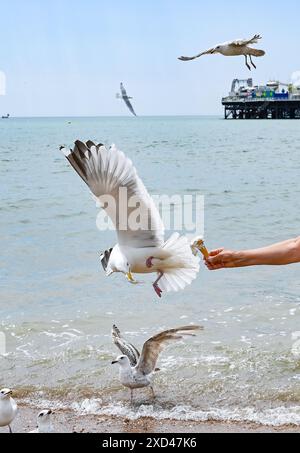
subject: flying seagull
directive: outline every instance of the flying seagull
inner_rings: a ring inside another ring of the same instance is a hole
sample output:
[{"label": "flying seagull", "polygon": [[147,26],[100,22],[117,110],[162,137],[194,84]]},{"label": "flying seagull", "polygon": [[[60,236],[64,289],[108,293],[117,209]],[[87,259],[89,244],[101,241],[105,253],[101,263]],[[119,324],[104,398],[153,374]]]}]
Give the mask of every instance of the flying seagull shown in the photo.
[{"label": "flying seagull", "polygon": [[120,88],[121,94],[117,93],[116,97],[118,98],[116,99],[123,99],[123,100],[132,114],[135,116],[137,116],[130,101],[133,98],[128,96],[123,84],[124,83],[120,83]]},{"label": "flying seagull", "polygon": [[8,389],[5,388],[0,391],[0,427],[3,427],[8,426],[10,434],[11,432],[12,434],[11,424],[15,417],[16,417],[17,411],[17,405],[13,398],[11,397],[12,393],[12,390]]},{"label": "flying seagull", "polygon": [[51,421],[51,414],[53,414],[54,413],[50,410],[43,410],[38,414],[37,419],[37,429],[30,432],[31,433],[54,433],[54,430]]},{"label": "flying seagull", "polygon": [[249,46],[255,44],[262,38],[260,35],[256,34],[253,38],[249,39],[242,39],[231,41],[216,45],[216,46],[205,51],[197,55],[190,57],[181,56],[178,60],[184,61],[188,61],[193,60],[200,57],[204,55],[215,54],[221,54],[225,56],[238,56],[245,55],[245,63],[249,70],[251,70],[251,67],[248,62],[248,56],[253,67],[256,69],[256,65],[253,63],[252,56],[261,57],[265,55],[265,51],[257,49]]},{"label": "flying seagull", "polygon": [[203,329],[203,327],[194,325],[190,325],[163,331],[152,337],[145,342],[142,349],[141,355],[136,348],[121,337],[119,329],[113,325],[112,334],[113,341],[122,353],[116,360],[112,361],[112,364],[119,364],[120,368],[119,377],[122,385],[130,389],[131,393],[131,403],[133,400],[133,389],[148,387],[151,389],[153,397],[155,396],[152,384],[152,376],[156,369],[156,364],[160,354],[169,342],[180,340],[185,336],[195,336],[194,332]]},{"label": "flying seagull", "polygon": [[[160,214],[131,161],[113,145],[108,150],[104,145],[91,142],[84,143],[76,140],[74,148],[70,150],[62,149],[70,164],[89,187],[96,202],[103,208],[114,224],[118,238],[118,243],[101,254],[100,259],[107,276],[117,272],[125,274],[130,283],[137,283],[133,278],[132,273],[146,274],[151,273],[157,273],[157,278],[152,285],[156,293],[160,298],[162,291],[178,291],[183,289],[195,279],[199,270],[199,258],[196,254],[195,249],[197,242],[190,245],[186,237],[175,233],[165,242],[164,235],[164,227]],[[138,209],[141,224],[132,223],[132,218],[136,219],[136,209]],[[202,241],[199,241],[199,250],[202,251]]]}]

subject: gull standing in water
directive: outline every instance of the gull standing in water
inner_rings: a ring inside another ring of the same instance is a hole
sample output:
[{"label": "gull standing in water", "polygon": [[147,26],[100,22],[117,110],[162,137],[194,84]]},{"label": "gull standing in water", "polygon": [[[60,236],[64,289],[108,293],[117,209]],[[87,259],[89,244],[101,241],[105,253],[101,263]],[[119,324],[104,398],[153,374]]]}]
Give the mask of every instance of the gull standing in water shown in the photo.
[{"label": "gull standing in water", "polygon": [[248,69],[251,70],[251,67],[248,62],[248,55],[250,60],[251,65],[256,69],[256,65],[253,63],[252,56],[261,57],[265,55],[265,51],[257,49],[249,46],[255,44],[262,38],[260,35],[256,34],[253,38],[249,39],[240,39],[233,41],[229,41],[215,46],[209,49],[194,56],[190,57],[181,56],[178,60],[184,61],[188,61],[193,60],[200,57],[204,55],[217,54],[221,54],[225,56],[245,56],[245,63]]},{"label": "gull standing in water", "polygon": [[[108,149],[102,144],[96,144],[91,141],[84,143],[76,140],[74,149],[69,150],[61,148],[69,162],[90,189],[96,201],[106,212],[114,224],[117,232],[118,244],[102,253],[100,259],[107,276],[117,272],[125,274],[130,283],[136,283],[131,273],[147,274],[156,272],[157,278],[152,285],[156,293],[160,298],[163,291],[181,291],[195,279],[199,270],[199,257],[195,255],[194,242],[191,246],[186,237],[175,233],[167,240],[164,239],[164,226],[158,210],[139,176],[131,160],[114,146]],[[134,221],[139,218],[138,224]]]},{"label": "gull standing in water", "polygon": [[194,332],[203,329],[203,327],[194,325],[190,325],[163,331],[147,340],[143,346],[141,355],[136,348],[122,337],[118,328],[113,325],[112,334],[112,338],[115,345],[119,348],[122,353],[116,360],[112,361],[112,364],[119,364],[120,368],[119,375],[121,384],[131,390],[131,403],[133,400],[133,389],[149,387],[154,398],[155,396],[152,384],[152,376],[155,371],[159,371],[155,367],[160,354],[169,342],[180,340],[185,336],[195,336]]},{"label": "gull standing in water", "polygon": [[3,427],[8,426],[10,434],[11,432],[12,434],[11,424],[15,417],[16,417],[17,411],[17,405],[13,398],[11,397],[12,393],[12,390],[8,389],[2,389],[0,392],[0,427]]},{"label": "gull standing in water", "polygon": [[54,433],[54,430],[51,421],[51,414],[53,414],[54,413],[50,410],[43,410],[38,414],[37,419],[37,429],[30,432],[31,433]]}]

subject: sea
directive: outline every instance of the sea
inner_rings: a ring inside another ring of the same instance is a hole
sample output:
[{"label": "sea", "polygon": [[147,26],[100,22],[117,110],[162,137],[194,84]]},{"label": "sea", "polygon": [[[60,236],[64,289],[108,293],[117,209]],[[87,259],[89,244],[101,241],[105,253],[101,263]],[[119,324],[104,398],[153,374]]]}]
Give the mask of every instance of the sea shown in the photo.
[{"label": "sea", "polygon": [[[224,247],[236,250],[259,247],[300,235],[300,123],[296,121],[226,121],[219,117],[111,117],[69,118],[14,118],[0,121],[0,236],[1,240],[0,279],[0,387],[11,387],[18,402],[42,408],[71,409],[81,414],[113,415],[133,419],[148,416],[161,420],[220,421],[255,422],[268,425],[300,424],[300,264],[283,267],[258,267],[210,272],[202,263],[197,279],[182,292],[165,294],[159,300],[151,285],[155,275],[144,276],[140,285],[130,285],[121,273],[106,277],[99,259],[100,252],[114,245],[117,241],[115,231],[99,231],[96,226],[97,209],[87,188],[58,149],[62,145],[70,147],[76,139],[91,140],[109,145],[115,143],[134,163],[151,195],[202,194],[205,205],[204,241],[209,249]],[[129,391],[120,385],[117,367],[110,364],[119,353],[111,341],[110,330],[115,322],[126,338],[140,349],[147,339],[162,329],[198,323],[205,329],[196,336],[171,345],[161,353],[154,382],[157,398],[153,402],[147,389],[138,390],[131,406]]]}]

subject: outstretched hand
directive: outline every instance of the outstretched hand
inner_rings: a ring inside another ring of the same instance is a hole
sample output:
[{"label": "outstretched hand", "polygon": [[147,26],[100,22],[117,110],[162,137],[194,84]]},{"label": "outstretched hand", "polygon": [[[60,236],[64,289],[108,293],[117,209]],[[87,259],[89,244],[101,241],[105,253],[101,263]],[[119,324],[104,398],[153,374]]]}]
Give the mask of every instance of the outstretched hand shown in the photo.
[{"label": "outstretched hand", "polygon": [[237,252],[229,250],[225,250],[224,248],[219,248],[221,249],[214,250],[209,253],[209,257],[205,260],[205,264],[209,270],[217,270],[225,268],[231,268],[238,267],[239,257]]}]

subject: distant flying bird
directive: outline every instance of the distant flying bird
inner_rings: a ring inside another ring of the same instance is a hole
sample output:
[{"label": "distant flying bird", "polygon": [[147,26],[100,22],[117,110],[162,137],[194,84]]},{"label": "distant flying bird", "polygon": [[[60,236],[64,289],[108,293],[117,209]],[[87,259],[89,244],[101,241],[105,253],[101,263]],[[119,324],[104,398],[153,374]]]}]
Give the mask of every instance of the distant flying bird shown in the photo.
[{"label": "distant flying bird", "polygon": [[123,84],[122,82],[120,85],[121,96],[118,92],[116,96],[119,99],[123,99],[123,100],[132,114],[135,116],[137,116],[130,101],[130,99],[134,99],[133,98],[128,96]]},{"label": "distant flying bird", "polygon": [[[74,150],[62,149],[69,162],[90,189],[97,203],[103,208],[114,224],[117,232],[118,244],[102,253],[100,257],[103,268],[107,276],[117,272],[124,273],[130,283],[137,283],[133,278],[132,273],[146,274],[151,273],[157,273],[157,278],[152,285],[156,293],[160,298],[162,291],[178,291],[183,289],[195,279],[199,270],[199,257],[195,256],[195,244],[190,245],[186,237],[175,233],[165,242],[164,235],[164,226],[158,210],[139,176],[131,160],[127,157],[113,145],[109,150],[102,144],[97,145],[89,140],[86,144],[76,140]],[[130,219],[135,218],[137,208],[139,212],[140,224],[132,224]],[[199,251],[202,251],[202,241],[199,241]],[[120,212],[124,218],[120,219]],[[108,205],[106,199],[111,201]]]},{"label": "distant flying bird", "polygon": [[15,417],[16,417],[17,411],[17,405],[13,398],[11,397],[12,393],[13,392],[9,389],[2,389],[0,392],[0,427],[3,427],[8,426],[10,434],[11,432],[12,434],[11,424]]},{"label": "distant flying bird", "polygon": [[51,415],[54,413],[50,410],[43,410],[38,414],[37,419],[37,429],[30,432],[31,433],[54,433],[54,430],[51,421]]},{"label": "distant flying bird", "polygon": [[136,348],[121,337],[119,329],[113,325],[112,334],[113,341],[122,353],[116,360],[112,361],[112,364],[119,364],[120,368],[119,377],[122,385],[130,389],[131,393],[131,403],[133,400],[133,389],[149,387],[154,398],[155,396],[152,384],[152,376],[155,371],[158,358],[160,354],[169,342],[180,340],[185,336],[195,336],[194,332],[204,328],[196,325],[190,325],[177,328],[166,330],[152,337],[146,341],[140,354]]},{"label": "distant flying bird", "polygon": [[245,55],[245,63],[249,70],[251,70],[251,67],[248,62],[248,55],[252,65],[256,70],[256,66],[252,60],[252,56],[261,57],[265,55],[265,51],[249,47],[249,45],[258,43],[258,41],[263,38],[259,35],[255,35],[254,37],[250,39],[230,41],[225,43],[219,44],[212,48],[197,55],[190,57],[185,57],[183,56],[179,57],[179,60],[184,61],[188,61],[193,60],[200,57],[204,55],[213,54],[221,54],[225,56],[238,56]]}]

